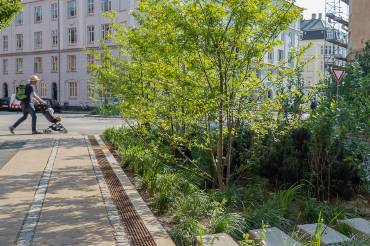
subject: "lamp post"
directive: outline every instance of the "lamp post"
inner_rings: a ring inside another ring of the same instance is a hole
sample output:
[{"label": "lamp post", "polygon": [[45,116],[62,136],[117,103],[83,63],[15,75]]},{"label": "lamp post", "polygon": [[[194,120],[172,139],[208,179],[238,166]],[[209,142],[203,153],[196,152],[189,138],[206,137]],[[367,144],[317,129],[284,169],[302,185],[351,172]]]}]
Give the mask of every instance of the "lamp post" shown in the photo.
[{"label": "lamp post", "polygon": [[61,103],[61,46],[60,23],[60,0],[58,0],[58,35],[58,99],[60,105]]}]

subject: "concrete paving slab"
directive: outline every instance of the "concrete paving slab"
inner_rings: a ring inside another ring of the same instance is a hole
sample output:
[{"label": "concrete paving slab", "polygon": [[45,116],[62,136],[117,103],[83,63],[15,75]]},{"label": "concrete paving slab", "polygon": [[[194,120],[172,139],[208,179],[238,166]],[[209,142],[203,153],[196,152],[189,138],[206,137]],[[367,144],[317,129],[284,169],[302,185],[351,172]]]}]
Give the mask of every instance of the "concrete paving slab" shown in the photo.
[{"label": "concrete paving slab", "polygon": [[[33,199],[35,191],[47,162],[53,145],[53,139],[45,139],[39,142],[28,139],[23,141],[27,142],[0,170],[0,245],[13,245],[17,237],[19,231]],[[0,138],[1,141],[6,141],[8,139]]]},{"label": "concrete paving slab", "polygon": [[54,165],[54,169],[51,177],[40,220],[37,227],[33,245],[115,245],[113,230],[108,220],[107,216],[97,183],[92,167],[85,141],[82,137],[61,139],[58,154]]},{"label": "concrete paving slab", "polygon": [[[202,237],[203,245],[206,246],[238,246],[238,245],[232,237],[225,233],[220,233],[218,234],[206,235]],[[201,245],[201,241],[199,237],[197,239],[197,245]]]},{"label": "concrete paving slab", "polygon": [[361,218],[354,218],[352,219],[348,219],[339,221],[339,222],[347,225],[351,228],[354,233],[359,235],[361,236],[370,237],[370,223],[368,220]]},{"label": "concrete paving slab", "polygon": [[[321,244],[325,246],[328,245],[333,245],[343,243],[350,241],[350,239],[344,235],[325,225],[323,225],[323,231],[321,237]],[[307,235],[311,238],[315,235],[317,230],[318,224],[314,223],[316,224],[311,224],[299,225],[298,228],[299,231],[302,232]]]},{"label": "concrete paving slab", "polygon": [[275,227],[270,227],[272,228],[258,229],[257,229],[249,231],[249,234],[251,238],[252,239],[263,243],[263,245],[270,246],[301,246],[302,244],[296,241],[292,238],[286,234],[286,233]]},{"label": "concrete paving slab", "polygon": [[0,169],[2,169],[2,168],[16,153],[19,149],[23,147],[26,142],[24,141],[19,140],[17,141],[1,141],[0,139],[0,153],[1,151],[0,160]]}]

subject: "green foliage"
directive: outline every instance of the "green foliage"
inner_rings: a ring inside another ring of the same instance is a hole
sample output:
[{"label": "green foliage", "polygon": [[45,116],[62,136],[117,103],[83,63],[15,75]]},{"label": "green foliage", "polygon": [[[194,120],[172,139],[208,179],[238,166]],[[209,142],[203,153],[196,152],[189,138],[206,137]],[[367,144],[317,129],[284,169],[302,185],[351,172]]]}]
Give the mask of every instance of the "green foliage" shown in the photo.
[{"label": "green foliage", "polygon": [[[169,0],[146,0],[140,2],[134,14],[139,23],[138,27],[128,28],[116,23],[112,24],[115,31],[113,39],[119,46],[120,56],[116,58],[106,46],[102,43],[102,52],[88,51],[96,56],[97,64],[92,66],[93,80],[99,86],[98,90],[118,98],[123,98],[121,105],[122,114],[126,117],[137,121],[139,125],[146,125],[156,129],[158,135],[171,146],[183,141],[192,149],[199,149],[203,154],[202,163],[197,160],[191,161],[193,165],[207,166],[208,175],[212,177],[213,185],[223,187],[229,180],[232,163],[229,157],[233,155],[231,146],[236,133],[235,129],[238,122],[249,121],[251,128],[260,136],[269,131],[276,131],[281,126],[280,122],[285,122],[285,128],[297,121],[298,117],[287,117],[292,111],[292,103],[296,101],[297,91],[283,89],[287,77],[296,78],[297,71],[287,64],[287,59],[275,66],[265,64],[264,59],[266,53],[282,43],[277,37],[283,31],[287,30],[293,21],[299,19],[301,10],[289,1],[245,0],[240,1],[218,0],[191,0],[187,1]],[[275,98],[267,98],[267,91],[273,84],[277,89]],[[227,164],[227,178],[223,179],[222,160],[225,155]],[[264,71],[269,84],[256,76],[259,71]],[[302,51],[292,51],[293,60],[297,58]],[[301,112],[301,108],[294,107],[293,112]]]},{"label": "green foliage", "polygon": [[8,26],[17,14],[22,8],[22,5],[20,0],[0,0],[0,30]]},{"label": "green foliage", "polygon": [[350,209],[346,208],[340,204],[330,204],[317,201],[315,198],[307,198],[303,203],[302,211],[300,215],[299,221],[306,223],[315,223],[317,220],[317,216],[320,212],[324,221],[334,223],[338,220],[356,217],[357,213],[354,209]]},{"label": "green foliage", "polygon": [[105,104],[98,107],[91,112],[91,114],[95,115],[110,116],[118,116],[120,115],[120,111],[119,107],[115,105]]}]

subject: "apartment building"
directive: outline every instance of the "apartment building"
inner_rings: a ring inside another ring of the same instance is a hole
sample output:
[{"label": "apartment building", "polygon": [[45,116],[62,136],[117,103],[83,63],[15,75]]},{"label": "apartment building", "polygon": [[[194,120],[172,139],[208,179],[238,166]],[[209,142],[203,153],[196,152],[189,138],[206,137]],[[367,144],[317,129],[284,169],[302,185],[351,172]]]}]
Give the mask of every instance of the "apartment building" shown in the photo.
[{"label": "apartment building", "polygon": [[[299,21],[296,21],[291,24],[287,30],[279,34],[277,38],[282,41],[280,46],[274,48],[271,52],[267,52],[264,58],[265,63],[272,65],[282,64],[287,67],[294,67],[297,65],[297,61],[291,57],[292,51],[297,50],[299,44],[300,28],[299,30],[300,25]],[[272,85],[269,91],[269,97],[275,97],[275,90]],[[264,79],[265,75],[265,71],[259,71],[258,78]],[[267,85],[270,82],[266,81]]]},{"label": "apartment building", "polygon": [[12,25],[0,32],[0,82],[1,88],[0,97],[8,96],[15,92],[16,86],[22,83],[26,83],[31,74],[37,74],[42,80],[37,89],[41,96],[58,100],[63,105],[70,106],[91,105],[92,102],[89,97],[88,83],[91,76],[86,65],[90,62],[94,62],[93,58],[85,53],[85,48],[98,48],[101,40],[111,47],[114,53],[114,43],[108,38],[112,32],[110,22],[102,13],[109,11],[114,11],[118,12],[117,21],[129,26],[136,25],[135,20],[131,13],[137,4],[137,0],[22,0],[24,7],[23,12],[19,13]]},{"label": "apartment building", "polygon": [[311,19],[303,19],[300,21],[301,37],[299,44],[300,48],[306,47],[310,44],[310,48],[305,53],[302,58],[308,62],[302,74],[302,78],[306,88],[310,88],[316,85],[324,79],[330,69],[334,65],[344,65],[347,57],[347,49],[345,44],[347,39],[345,31],[335,30],[329,27],[331,26],[324,22],[329,20],[323,20],[323,16],[320,12],[319,14],[312,14]]}]

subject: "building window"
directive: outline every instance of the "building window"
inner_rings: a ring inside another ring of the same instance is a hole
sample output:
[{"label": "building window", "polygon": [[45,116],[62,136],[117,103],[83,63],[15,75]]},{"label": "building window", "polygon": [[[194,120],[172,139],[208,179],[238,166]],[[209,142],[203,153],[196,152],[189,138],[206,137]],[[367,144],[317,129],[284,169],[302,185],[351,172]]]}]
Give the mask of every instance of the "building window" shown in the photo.
[{"label": "building window", "polygon": [[3,74],[8,74],[8,59],[3,59]]},{"label": "building window", "polygon": [[38,6],[34,8],[34,22],[37,23],[41,23],[42,21],[42,7],[40,6]]},{"label": "building window", "polygon": [[274,60],[274,55],[273,50],[272,52],[268,52],[268,60],[271,64]]},{"label": "building window", "polygon": [[8,97],[9,96],[9,92],[8,85],[5,81],[3,84],[3,97]]},{"label": "building window", "polygon": [[111,0],[102,0],[101,2],[101,6],[102,12],[111,11]]},{"label": "building window", "polygon": [[34,47],[35,49],[39,49],[42,48],[42,32],[35,32],[34,35]]},{"label": "building window", "polygon": [[51,63],[52,67],[51,65],[51,70],[53,73],[58,72],[58,57],[56,56],[52,56],[51,59]]},{"label": "building window", "polygon": [[52,36],[52,47],[56,47],[58,44],[58,31],[56,30],[52,30],[51,34]]},{"label": "building window", "polygon": [[285,41],[285,33],[283,31],[281,34],[281,39],[284,43]]},{"label": "building window", "polygon": [[23,58],[16,58],[16,72],[20,74],[23,73]]},{"label": "building window", "polygon": [[279,49],[278,52],[278,57],[279,61],[282,61],[284,58],[284,50]]},{"label": "building window", "polygon": [[111,34],[112,36],[111,30],[112,32],[111,27],[111,25],[109,24],[103,24],[101,25],[102,35],[102,39],[105,41],[110,41],[111,39]]},{"label": "building window", "polygon": [[76,1],[74,0],[69,0],[67,3],[68,18],[69,17],[75,17],[76,15]]},{"label": "building window", "polygon": [[20,13],[16,16],[15,20],[15,24],[18,25],[16,26],[23,25],[23,12],[18,12]]},{"label": "building window", "polygon": [[8,49],[8,36],[4,35],[6,36],[3,36],[3,51],[7,51]]},{"label": "building window", "polygon": [[91,72],[91,65],[95,63],[95,60],[93,55],[89,54],[87,54],[87,71],[90,72]]},{"label": "building window", "polygon": [[91,25],[87,27],[88,35],[88,44],[93,44],[95,41],[95,27],[92,25]]},{"label": "building window", "polygon": [[294,66],[294,61],[293,56],[291,52],[289,52],[288,55],[288,63],[290,66]]},{"label": "building window", "polygon": [[69,28],[68,30],[69,44],[72,45],[77,43],[77,31],[76,27],[72,27],[74,28]]},{"label": "building window", "polygon": [[77,97],[77,82],[75,81],[70,81],[69,84],[69,97]]},{"label": "building window", "polygon": [[47,85],[44,81],[40,81],[39,86],[39,91],[38,91],[41,97],[46,97],[47,95]]},{"label": "building window", "polygon": [[37,73],[42,73],[42,57],[35,57],[34,60],[34,72]]},{"label": "building window", "polygon": [[89,15],[90,15],[94,14],[94,0],[88,0],[87,3],[87,11]]},{"label": "building window", "polygon": [[294,33],[290,32],[288,34],[288,43],[289,47],[293,47],[293,34]]},{"label": "building window", "polygon": [[16,49],[18,50],[22,50],[23,48],[23,34],[16,34]]},{"label": "building window", "polygon": [[67,71],[70,72],[76,72],[76,56],[74,55],[68,55],[67,58]]},{"label": "building window", "polygon": [[53,3],[50,5],[51,9],[51,20],[55,21],[56,19],[57,21],[58,15],[58,5],[57,3]]},{"label": "building window", "polygon": [[323,45],[321,45],[320,50],[321,55],[323,55],[324,54],[324,50]]}]

